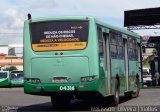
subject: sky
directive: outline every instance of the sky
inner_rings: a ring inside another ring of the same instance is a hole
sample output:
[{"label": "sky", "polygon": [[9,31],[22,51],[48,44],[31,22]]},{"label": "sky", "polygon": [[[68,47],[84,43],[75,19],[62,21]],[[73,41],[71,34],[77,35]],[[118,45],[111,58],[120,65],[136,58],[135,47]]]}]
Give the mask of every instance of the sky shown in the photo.
[{"label": "sky", "polygon": [[[160,0],[0,0],[0,45],[13,44],[23,44],[23,26],[24,20],[28,19],[27,18],[27,14],[30,13],[32,14],[32,18],[47,17],[62,16],[69,15],[74,16],[72,15],[79,16],[77,15],[92,16],[98,18],[101,20],[113,25],[124,28],[123,27],[124,19],[124,11],[129,10],[148,8],[160,7]],[[141,35],[160,35],[160,31],[158,30],[142,30],[138,31],[135,31]]]}]

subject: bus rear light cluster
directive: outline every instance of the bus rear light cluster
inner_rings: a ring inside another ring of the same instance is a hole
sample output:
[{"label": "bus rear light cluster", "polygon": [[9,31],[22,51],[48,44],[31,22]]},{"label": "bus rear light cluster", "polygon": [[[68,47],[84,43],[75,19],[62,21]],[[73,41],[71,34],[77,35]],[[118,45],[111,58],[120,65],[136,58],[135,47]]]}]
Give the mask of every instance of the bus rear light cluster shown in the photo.
[{"label": "bus rear light cluster", "polygon": [[85,77],[81,77],[80,80],[82,82],[86,81],[85,80]]},{"label": "bus rear light cluster", "polygon": [[96,76],[86,76],[84,77],[80,77],[80,81],[83,82],[88,81],[92,81],[96,79]]},{"label": "bus rear light cluster", "polygon": [[38,83],[36,84],[41,83],[40,79],[36,78],[35,78],[26,78],[25,81],[32,83]]}]

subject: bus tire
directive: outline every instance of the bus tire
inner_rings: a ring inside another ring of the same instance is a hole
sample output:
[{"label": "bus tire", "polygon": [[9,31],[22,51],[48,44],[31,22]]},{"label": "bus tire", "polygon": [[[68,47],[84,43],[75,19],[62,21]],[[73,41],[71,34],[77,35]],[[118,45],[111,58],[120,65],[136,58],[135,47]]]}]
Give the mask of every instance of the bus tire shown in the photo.
[{"label": "bus tire", "polygon": [[71,98],[70,97],[56,96],[51,96],[51,102],[53,107],[55,108],[64,107],[68,107],[70,103]]},{"label": "bus tire", "polygon": [[119,103],[119,99],[120,89],[120,84],[119,77],[120,76],[116,75],[115,84],[115,89],[114,100],[114,104],[116,107]]},{"label": "bus tire", "polygon": [[130,90],[129,92],[125,92],[125,94],[124,92],[125,98],[130,99],[132,98],[132,92]]},{"label": "bus tire", "polygon": [[136,77],[135,84],[136,87],[133,93],[132,92],[132,97],[135,98],[139,96],[140,87],[139,86],[139,75],[137,73]]}]

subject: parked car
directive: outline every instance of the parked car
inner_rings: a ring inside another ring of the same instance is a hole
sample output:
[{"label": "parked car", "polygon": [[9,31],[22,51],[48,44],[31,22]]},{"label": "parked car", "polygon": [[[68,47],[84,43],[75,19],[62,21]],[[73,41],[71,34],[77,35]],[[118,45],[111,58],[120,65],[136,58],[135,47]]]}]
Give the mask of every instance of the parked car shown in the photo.
[{"label": "parked car", "polygon": [[143,84],[149,86],[151,85],[152,79],[151,74],[150,74],[147,72],[143,72]]}]

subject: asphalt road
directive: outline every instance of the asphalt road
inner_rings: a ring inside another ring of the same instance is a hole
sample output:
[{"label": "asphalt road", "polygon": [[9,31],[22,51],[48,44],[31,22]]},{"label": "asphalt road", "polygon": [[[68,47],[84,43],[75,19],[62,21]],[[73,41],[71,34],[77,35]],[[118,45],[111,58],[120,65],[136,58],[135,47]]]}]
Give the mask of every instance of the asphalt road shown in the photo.
[{"label": "asphalt road", "polygon": [[[26,111],[31,112],[29,111],[34,111],[38,112],[43,111],[65,110],[72,111],[83,111],[87,110],[88,111],[96,109],[114,107],[110,102],[103,104],[99,102],[95,101],[90,101],[76,100],[72,100],[70,105],[66,108],[57,108],[59,109],[54,108],[50,102],[50,97],[39,96],[29,95],[23,93],[23,88],[0,88],[0,111],[4,111],[4,112],[9,110],[12,112],[16,111],[21,112]],[[127,99],[123,96],[120,97],[120,103],[118,106],[118,107],[129,106],[154,106],[159,105],[160,107],[160,88],[144,88],[146,89],[141,89],[139,97],[130,99]]]}]

